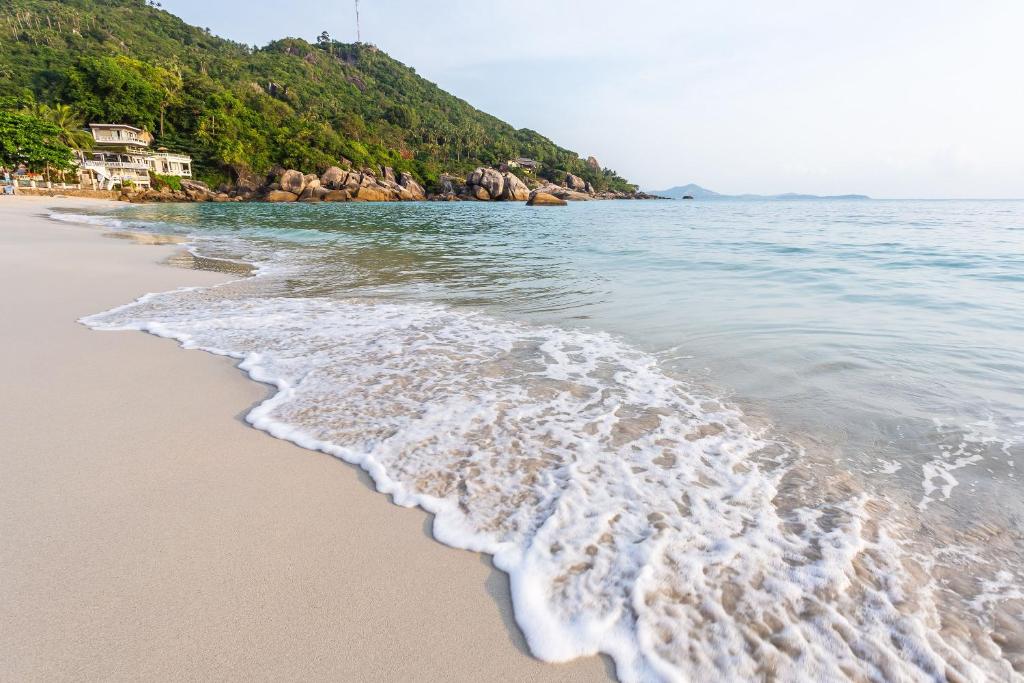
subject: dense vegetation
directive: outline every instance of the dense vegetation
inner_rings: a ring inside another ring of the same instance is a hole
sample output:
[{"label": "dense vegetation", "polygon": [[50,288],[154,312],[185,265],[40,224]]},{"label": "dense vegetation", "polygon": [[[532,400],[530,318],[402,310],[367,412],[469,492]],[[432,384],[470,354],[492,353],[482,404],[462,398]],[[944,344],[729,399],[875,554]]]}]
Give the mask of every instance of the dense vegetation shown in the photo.
[{"label": "dense vegetation", "polygon": [[347,158],[357,166],[389,165],[410,172],[431,187],[443,172],[461,174],[478,165],[495,165],[521,155],[542,162],[541,176],[558,181],[569,171],[591,182],[596,189],[634,189],[612,171],[591,169],[575,154],[531,130],[517,129],[449,94],[369,44],[341,44],[322,34],[315,44],[289,37],[258,48],[219,38],[141,0],[4,0],[0,7],[0,106],[13,110],[42,105],[70,105],[84,120],[134,124],[155,133],[157,144],[192,154],[197,175],[216,184],[248,172],[264,174],[277,164],[314,172]]}]

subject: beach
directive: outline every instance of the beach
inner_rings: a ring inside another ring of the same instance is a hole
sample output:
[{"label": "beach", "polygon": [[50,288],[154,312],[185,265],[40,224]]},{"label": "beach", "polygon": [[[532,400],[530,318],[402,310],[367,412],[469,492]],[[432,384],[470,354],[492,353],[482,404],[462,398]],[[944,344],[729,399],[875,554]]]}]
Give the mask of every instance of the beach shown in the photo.
[{"label": "beach", "polygon": [[99,228],[57,223],[45,217],[50,207],[98,206],[83,199],[0,198],[0,346],[5,390],[0,397],[0,421],[4,435],[0,481],[0,677],[6,680],[252,679],[593,681],[611,679],[609,660],[591,657],[558,666],[531,658],[513,618],[506,575],[493,568],[488,557],[443,546],[431,538],[428,514],[392,504],[359,468],[271,437],[246,425],[242,417],[268,394],[268,388],[247,378],[229,358],[183,351],[174,341],[143,334],[93,332],[76,320],[153,292],[224,281],[227,275],[171,267],[162,263],[182,247],[108,239]]}]

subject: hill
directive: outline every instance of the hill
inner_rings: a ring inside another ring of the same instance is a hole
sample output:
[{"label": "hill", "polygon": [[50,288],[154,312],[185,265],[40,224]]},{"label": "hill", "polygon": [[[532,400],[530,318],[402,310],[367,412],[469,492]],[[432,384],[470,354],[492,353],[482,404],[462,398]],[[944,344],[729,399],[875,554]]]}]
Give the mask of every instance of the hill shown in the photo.
[{"label": "hill", "polygon": [[738,195],[724,195],[691,183],[683,186],[678,186],[665,190],[658,191],[650,190],[650,194],[677,199],[681,199],[687,196],[697,199],[741,199],[774,200],[854,200],[870,199],[865,195],[853,194],[826,196],[792,193],[773,195],[744,194]]},{"label": "hill", "polygon": [[249,173],[264,174],[275,166],[322,170],[344,158],[359,166],[387,166],[410,173],[432,188],[444,172],[462,174],[478,166],[494,165],[521,155],[542,162],[541,176],[559,182],[570,172],[590,182],[596,190],[635,190],[613,171],[592,168],[576,154],[534,131],[515,128],[448,93],[371,45],[339,43],[322,34],[314,43],[288,37],[259,48],[220,38],[142,0],[5,0],[0,6],[0,109],[20,109],[36,103],[71,105],[86,121],[129,123],[155,133],[156,144],[191,153],[198,176],[214,185]]}]

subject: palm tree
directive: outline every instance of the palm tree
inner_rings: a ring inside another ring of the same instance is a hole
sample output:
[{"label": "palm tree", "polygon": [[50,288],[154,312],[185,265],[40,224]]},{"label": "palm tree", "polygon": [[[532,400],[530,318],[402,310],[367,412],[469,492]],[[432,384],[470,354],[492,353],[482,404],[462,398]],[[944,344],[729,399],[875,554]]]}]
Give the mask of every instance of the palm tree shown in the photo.
[{"label": "palm tree", "polygon": [[49,109],[49,115],[44,118],[61,129],[60,138],[63,143],[74,150],[92,149],[93,144],[92,135],[84,129],[85,123],[84,116],[68,104],[58,104]]}]

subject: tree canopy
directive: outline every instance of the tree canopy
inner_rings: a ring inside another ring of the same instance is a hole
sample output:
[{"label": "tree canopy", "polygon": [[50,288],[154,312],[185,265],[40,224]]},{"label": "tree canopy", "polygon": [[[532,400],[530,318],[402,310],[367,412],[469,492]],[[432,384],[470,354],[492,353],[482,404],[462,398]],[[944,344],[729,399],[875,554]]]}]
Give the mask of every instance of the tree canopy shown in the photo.
[{"label": "tree canopy", "polygon": [[591,168],[575,152],[562,148],[533,130],[517,129],[446,92],[371,45],[340,43],[323,32],[311,42],[288,37],[257,48],[216,37],[143,0],[6,0],[0,8],[0,75],[0,95],[73,106],[92,122],[129,123],[157,134],[157,143],[192,154],[195,173],[215,183],[243,170],[263,174],[278,164],[315,172],[344,158],[359,166],[389,165],[412,174],[429,186],[444,172],[460,174],[478,165],[496,165],[513,157],[529,157],[542,163],[541,175],[558,181],[569,171],[591,182],[596,189],[633,189],[615,173]]},{"label": "tree canopy", "polygon": [[29,170],[36,171],[53,170],[64,171],[72,169],[73,155],[71,149],[61,141],[62,131],[58,126],[27,113],[0,112],[0,165],[13,169],[23,162]]}]

